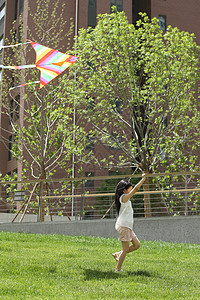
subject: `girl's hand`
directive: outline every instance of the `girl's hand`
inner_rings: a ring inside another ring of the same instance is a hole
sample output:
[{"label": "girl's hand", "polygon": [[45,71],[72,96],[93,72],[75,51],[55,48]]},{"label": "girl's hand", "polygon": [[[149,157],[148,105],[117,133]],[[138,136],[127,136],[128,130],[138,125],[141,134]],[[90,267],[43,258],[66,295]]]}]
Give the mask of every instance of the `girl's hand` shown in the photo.
[{"label": "girl's hand", "polygon": [[146,175],[143,171],[142,176],[142,178],[146,178]]}]

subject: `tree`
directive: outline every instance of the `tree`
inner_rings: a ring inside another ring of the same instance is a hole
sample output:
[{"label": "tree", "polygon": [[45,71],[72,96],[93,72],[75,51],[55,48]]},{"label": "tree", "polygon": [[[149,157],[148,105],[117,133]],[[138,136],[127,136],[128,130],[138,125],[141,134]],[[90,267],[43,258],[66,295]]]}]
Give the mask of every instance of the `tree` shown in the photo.
[{"label": "tree", "polygon": [[[74,79],[73,73],[71,77],[66,72],[49,85],[41,90],[38,89],[38,85],[28,85],[20,90],[21,94],[19,97],[19,89],[15,89],[10,93],[11,99],[6,95],[10,86],[9,74],[4,73],[4,77],[2,86],[3,90],[3,100],[4,112],[9,116],[11,127],[11,132],[14,136],[12,150],[12,155],[23,163],[23,172],[24,178],[46,179],[52,177],[58,169],[63,168],[65,176],[71,174],[72,168],[72,155],[75,154],[80,157],[84,149],[82,141],[84,137],[83,131],[73,124],[74,99],[73,95],[74,87],[71,83]],[[30,16],[34,25],[31,31],[21,27],[21,37],[30,39],[51,48],[64,52],[68,51],[72,41],[72,25],[68,24],[65,18],[65,4],[61,5],[59,0],[55,2],[53,8],[50,4],[51,0],[43,1],[36,0],[36,11],[31,11]],[[28,64],[31,59],[33,64],[34,54],[30,46],[21,45],[23,46],[12,49],[14,55],[5,55],[5,59],[4,63],[15,64]],[[38,80],[39,72],[33,69],[22,72],[18,70],[13,73],[14,83],[15,87],[21,82],[33,81]],[[73,138],[73,134],[76,134],[77,142]],[[44,219],[44,209],[42,209],[42,219]],[[16,38],[13,30],[13,40]],[[19,118],[19,113],[22,118]]]},{"label": "tree", "polygon": [[[98,16],[98,25],[93,29],[80,29],[78,37],[78,53],[79,57],[78,68],[78,92],[84,118],[91,124],[90,134],[94,136],[96,140],[100,140],[115,149],[119,149],[117,157],[110,157],[108,163],[111,168],[113,165],[134,167],[138,167],[147,173],[151,172],[170,154],[171,161],[176,154],[176,147],[185,145],[189,140],[191,144],[199,130],[199,115],[197,97],[195,97],[196,86],[199,78],[199,47],[195,42],[194,35],[169,26],[165,32],[160,29],[157,18],[151,20],[143,13],[136,26],[129,24],[124,12],[115,12]],[[145,217],[151,216],[151,205],[149,195],[144,196]],[[148,177],[144,185],[144,190],[149,190]],[[88,107],[92,101],[94,108],[88,111]]]}]

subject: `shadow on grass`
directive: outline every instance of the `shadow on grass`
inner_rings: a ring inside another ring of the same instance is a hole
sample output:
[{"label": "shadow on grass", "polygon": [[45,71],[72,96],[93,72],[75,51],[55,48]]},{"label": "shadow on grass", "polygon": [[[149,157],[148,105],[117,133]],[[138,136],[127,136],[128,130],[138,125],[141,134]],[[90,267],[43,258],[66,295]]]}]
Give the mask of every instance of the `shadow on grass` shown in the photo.
[{"label": "shadow on grass", "polygon": [[113,271],[104,271],[89,269],[84,269],[85,278],[86,280],[99,279],[110,279],[119,277],[128,277],[132,276],[137,277],[135,276],[146,277],[155,277],[155,274],[152,273],[148,271],[144,270],[132,271],[134,272],[128,271],[115,273],[113,269]]},{"label": "shadow on grass", "polygon": [[134,272],[129,271],[127,272],[128,276],[137,276],[150,277],[154,277],[156,276],[152,273],[148,271],[144,270],[139,270],[137,271],[132,271]]}]

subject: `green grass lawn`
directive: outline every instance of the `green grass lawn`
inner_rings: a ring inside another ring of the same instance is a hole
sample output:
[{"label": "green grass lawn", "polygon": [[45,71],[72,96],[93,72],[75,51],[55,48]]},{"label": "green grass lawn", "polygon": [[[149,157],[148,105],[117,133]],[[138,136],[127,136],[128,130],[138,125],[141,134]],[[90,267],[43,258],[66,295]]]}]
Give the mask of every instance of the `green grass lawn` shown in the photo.
[{"label": "green grass lawn", "polygon": [[180,244],[161,242],[142,242],[139,250],[128,255],[123,265],[124,273],[114,273],[116,263],[111,254],[115,251],[120,250],[120,242],[116,239],[112,238],[108,239],[102,238],[53,235],[43,235],[4,233],[0,231],[0,299],[105,299],[200,299],[200,245],[188,244]]}]

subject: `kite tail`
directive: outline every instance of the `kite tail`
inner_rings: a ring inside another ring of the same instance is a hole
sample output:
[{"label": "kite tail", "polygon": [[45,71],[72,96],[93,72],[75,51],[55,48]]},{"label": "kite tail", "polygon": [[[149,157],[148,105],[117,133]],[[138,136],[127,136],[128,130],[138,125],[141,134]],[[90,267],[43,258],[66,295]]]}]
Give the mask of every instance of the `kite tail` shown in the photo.
[{"label": "kite tail", "polygon": [[9,90],[9,92],[15,89],[16,88],[24,87],[25,86],[31,84],[40,83],[40,81],[35,81],[33,82],[26,83],[13,87],[12,86]]},{"label": "kite tail", "polygon": [[20,43],[12,45],[0,46],[0,50],[4,48],[11,48],[21,45],[30,43],[30,41],[26,41],[28,42]]},{"label": "kite tail", "polygon": [[34,64],[32,65],[28,65],[14,66],[8,66],[0,65],[0,68],[5,69],[23,69],[30,68],[34,68],[37,66]]}]

